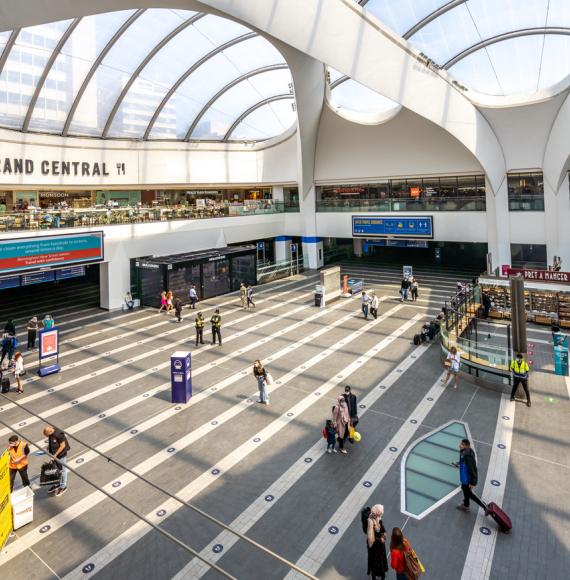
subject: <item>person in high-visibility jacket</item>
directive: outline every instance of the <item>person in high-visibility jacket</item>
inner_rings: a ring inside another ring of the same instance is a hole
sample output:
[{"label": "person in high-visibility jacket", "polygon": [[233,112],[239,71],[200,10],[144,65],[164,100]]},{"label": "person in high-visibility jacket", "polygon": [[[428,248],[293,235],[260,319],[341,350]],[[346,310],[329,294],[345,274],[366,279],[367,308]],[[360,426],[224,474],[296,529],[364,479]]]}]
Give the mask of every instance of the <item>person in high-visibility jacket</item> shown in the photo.
[{"label": "person in high-visibility jacket", "polygon": [[203,332],[205,321],[203,315],[199,311],[195,319],[196,339],[196,347],[199,343],[204,345],[203,336]]},{"label": "person in high-visibility jacket", "polygon": [[12,492],[16,475],[18,472],[21,477],[23,486],[30,486],[27,470],[28,468],[28,456],[30,452],[28,443],[22,440],[16,435],[12,435],[9,439],[9,463],[10,489]]},{"label": "person in high-visibility jacket", "polygon": [[524,359],[522,353],[518,353],[515,360],[512,361],[510,367],[513,377],[513,384],[510,401],[514,401],[519,384],[522,385],[527,397],[527,406],[530,407],[531,403],[528,383],[529,365]]},{"label": "person in high-visibility jacket", "polygon": [[221,324],[222,320],[219,313],[219,309],[216,309],[214,314],[211,318],[212,336],[212,344],[216,344],[216,336],[218,339],[220,347],[222,344],[221,329]]}]

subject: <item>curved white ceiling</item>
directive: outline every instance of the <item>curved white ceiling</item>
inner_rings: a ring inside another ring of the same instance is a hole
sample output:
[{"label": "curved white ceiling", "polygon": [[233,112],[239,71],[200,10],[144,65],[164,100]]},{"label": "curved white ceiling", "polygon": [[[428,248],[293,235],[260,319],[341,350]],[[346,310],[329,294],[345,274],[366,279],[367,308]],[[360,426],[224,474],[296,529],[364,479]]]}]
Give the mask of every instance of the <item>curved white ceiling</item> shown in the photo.
[{"label": "curved white ceiling", "polygon": [[273,45],[254,32],[232,21],[208,14],[176,9],[147,9],[118,11],[29,27],[14,31],[0,33],[0,126],[21,130],[80,136],[141,139],[180,139],[197,141],[260,141],[279,135],[291,127],[296,119],[290,70],[282,56]]}]

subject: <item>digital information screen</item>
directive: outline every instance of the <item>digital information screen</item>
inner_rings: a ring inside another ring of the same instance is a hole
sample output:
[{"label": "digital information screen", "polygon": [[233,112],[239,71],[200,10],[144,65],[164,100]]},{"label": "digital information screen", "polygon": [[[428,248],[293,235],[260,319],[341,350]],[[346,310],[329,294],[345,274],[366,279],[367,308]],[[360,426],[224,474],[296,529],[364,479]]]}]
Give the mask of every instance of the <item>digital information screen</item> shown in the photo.
[{"label": "digital information screen", "polygon": [[88,232],[90,233],[73,234],[28,238],[0,240],[0,275],[22,273],[49,269],[81,263],[81,264],[99,262],[104,259],[103,232]]},{"label": "digital information screen", "polygon": [[378,238],[425,239],[433,239],[433,220],[432,216],[418,216],[399,218],[390,216],[374,215],[366,216],[352,216],[352,232],[354,237]]}]

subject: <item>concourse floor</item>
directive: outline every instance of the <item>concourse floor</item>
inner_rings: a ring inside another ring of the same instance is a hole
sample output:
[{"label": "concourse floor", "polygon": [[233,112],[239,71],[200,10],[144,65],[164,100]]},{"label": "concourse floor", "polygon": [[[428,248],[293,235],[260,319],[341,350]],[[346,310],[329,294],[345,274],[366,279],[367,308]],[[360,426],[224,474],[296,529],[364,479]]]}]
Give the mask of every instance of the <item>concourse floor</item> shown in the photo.
[{"label": "concourse floor", "polygon": [[[570,461],[565,453],[570,435],[568,383],[553,374],[547,360],[536,367],[531,380],[533,407],[511,402],[507,396],[460,379],[457,389],[441,386],[442,369],[438,344],[414,346],[411,340],[423,323],[436,315],[459,281],[471,280],[473,272],[425,267],[414,271],[420,285],[418,302],[399,302],[400,267],[353,261],[341,265],[344,273],[365,280],[365,287],[381,297],[378,320],[362,318],[359,297],[335,301],[322,310],[313,306],[313,289],[319,274],[310,272],[255,288],[256,309],[243,310],[235,293],[197,304],[208,320],[216,307],[221,310],[223,346],[212,346],[208,323],[203,347],[194,347],[194,311],[184,310],[182,323],[150,309],[110,314],[61,304],[59,320],[63,340],[59,374],[38,379],[35,354],[25,355],[28,374],[21,397],[12,392],[0,398],[0,435],[5,441],[15,428],[30,442],[43,446],[43,420],[66,430],[71,443],[68,492],[55,498],[39,487],[38,473],[45,458],[32,449],[29,469],[35,494],[34,521],[16,531],[0,554],[0,575],[8,580],[80,579],[167,579],[224,578],[210,563],[241,580],[304,578],[291,564],[320,579],[366,578],[367,554],[360,519],[361,507],[383,503],[385,528],[402,527],[427,569],[426,579],[451,580],[566,578],[570,563],[569,489]],[[458,494],[419,520],[402,514],[400,469],[404,453],[418,439],[452,421],[464,421],[473,440],[479,467],[478,494],[503,505],[514,521],[512,534],[500,534],[493,521],[473,506],[470,513],[457,512]],[[321,430],[345,384],[350,384],[358,398],[362,442],[347,445],[349,454],[327,454]],[[187,405],[170,404],[169,355],[176,350],[191,350],[194,396]],[[269,406],[259,405],[251,364],[259,357],[273,377]],[[260,544],[257,548],[183,504],[189,503]],[[529,329],[529,340],[541,344],[549,338],[539,328]],[[179,545],[146,523],[156,525],[185,545]]]}]

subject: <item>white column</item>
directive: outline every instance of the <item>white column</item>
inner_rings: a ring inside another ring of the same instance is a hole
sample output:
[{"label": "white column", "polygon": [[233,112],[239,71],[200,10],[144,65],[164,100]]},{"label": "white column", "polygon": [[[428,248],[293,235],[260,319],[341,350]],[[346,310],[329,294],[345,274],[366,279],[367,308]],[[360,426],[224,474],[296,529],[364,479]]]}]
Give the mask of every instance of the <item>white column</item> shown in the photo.
[{"label": "white column", "polygon": [[303,254],[305,267],[311,269],[318,269],[324,266],[324,251],[322,238],[316,237],[303,236],[302,240]]},{"label": "white column", "polygon": [[287,261],[291,259],[291,250],[292,238],[289,236],[279,236],[275,238],[275,262]]},{"label": "white column", "polygon": [[130,290],[130,261],[125,255],[119,252],[115,252],[111,260],[100,265],[100,307],[109,310],[114,310],[121,309],[123,305],[125,293]]},{"label": "white column", "polygon": [[353,238],[353,250],[356,257],[362,257],[363,253],[363,240],[360,238]]},{"label": "white column", "polygon": [[487,234],[488,250],[492,255],[493,269],[506,265],[511,265],[510,234],[507,178],[505,174],[505,178],[501,184],[497,192],[493,192],[492,188],[487,178],[486,181],[486,200]]},{"label": "white column", "polygon": [[544,186],[545,217],[546,229],[547,259],[547,265],[552,265],[554,261],[554,256],[559,256],[562,260],[562,270],[567,272],[570,268],[570,199],[568,174],[557,191],[553,189],[551,184],[557,182],[554,180],[544,179]]}]

